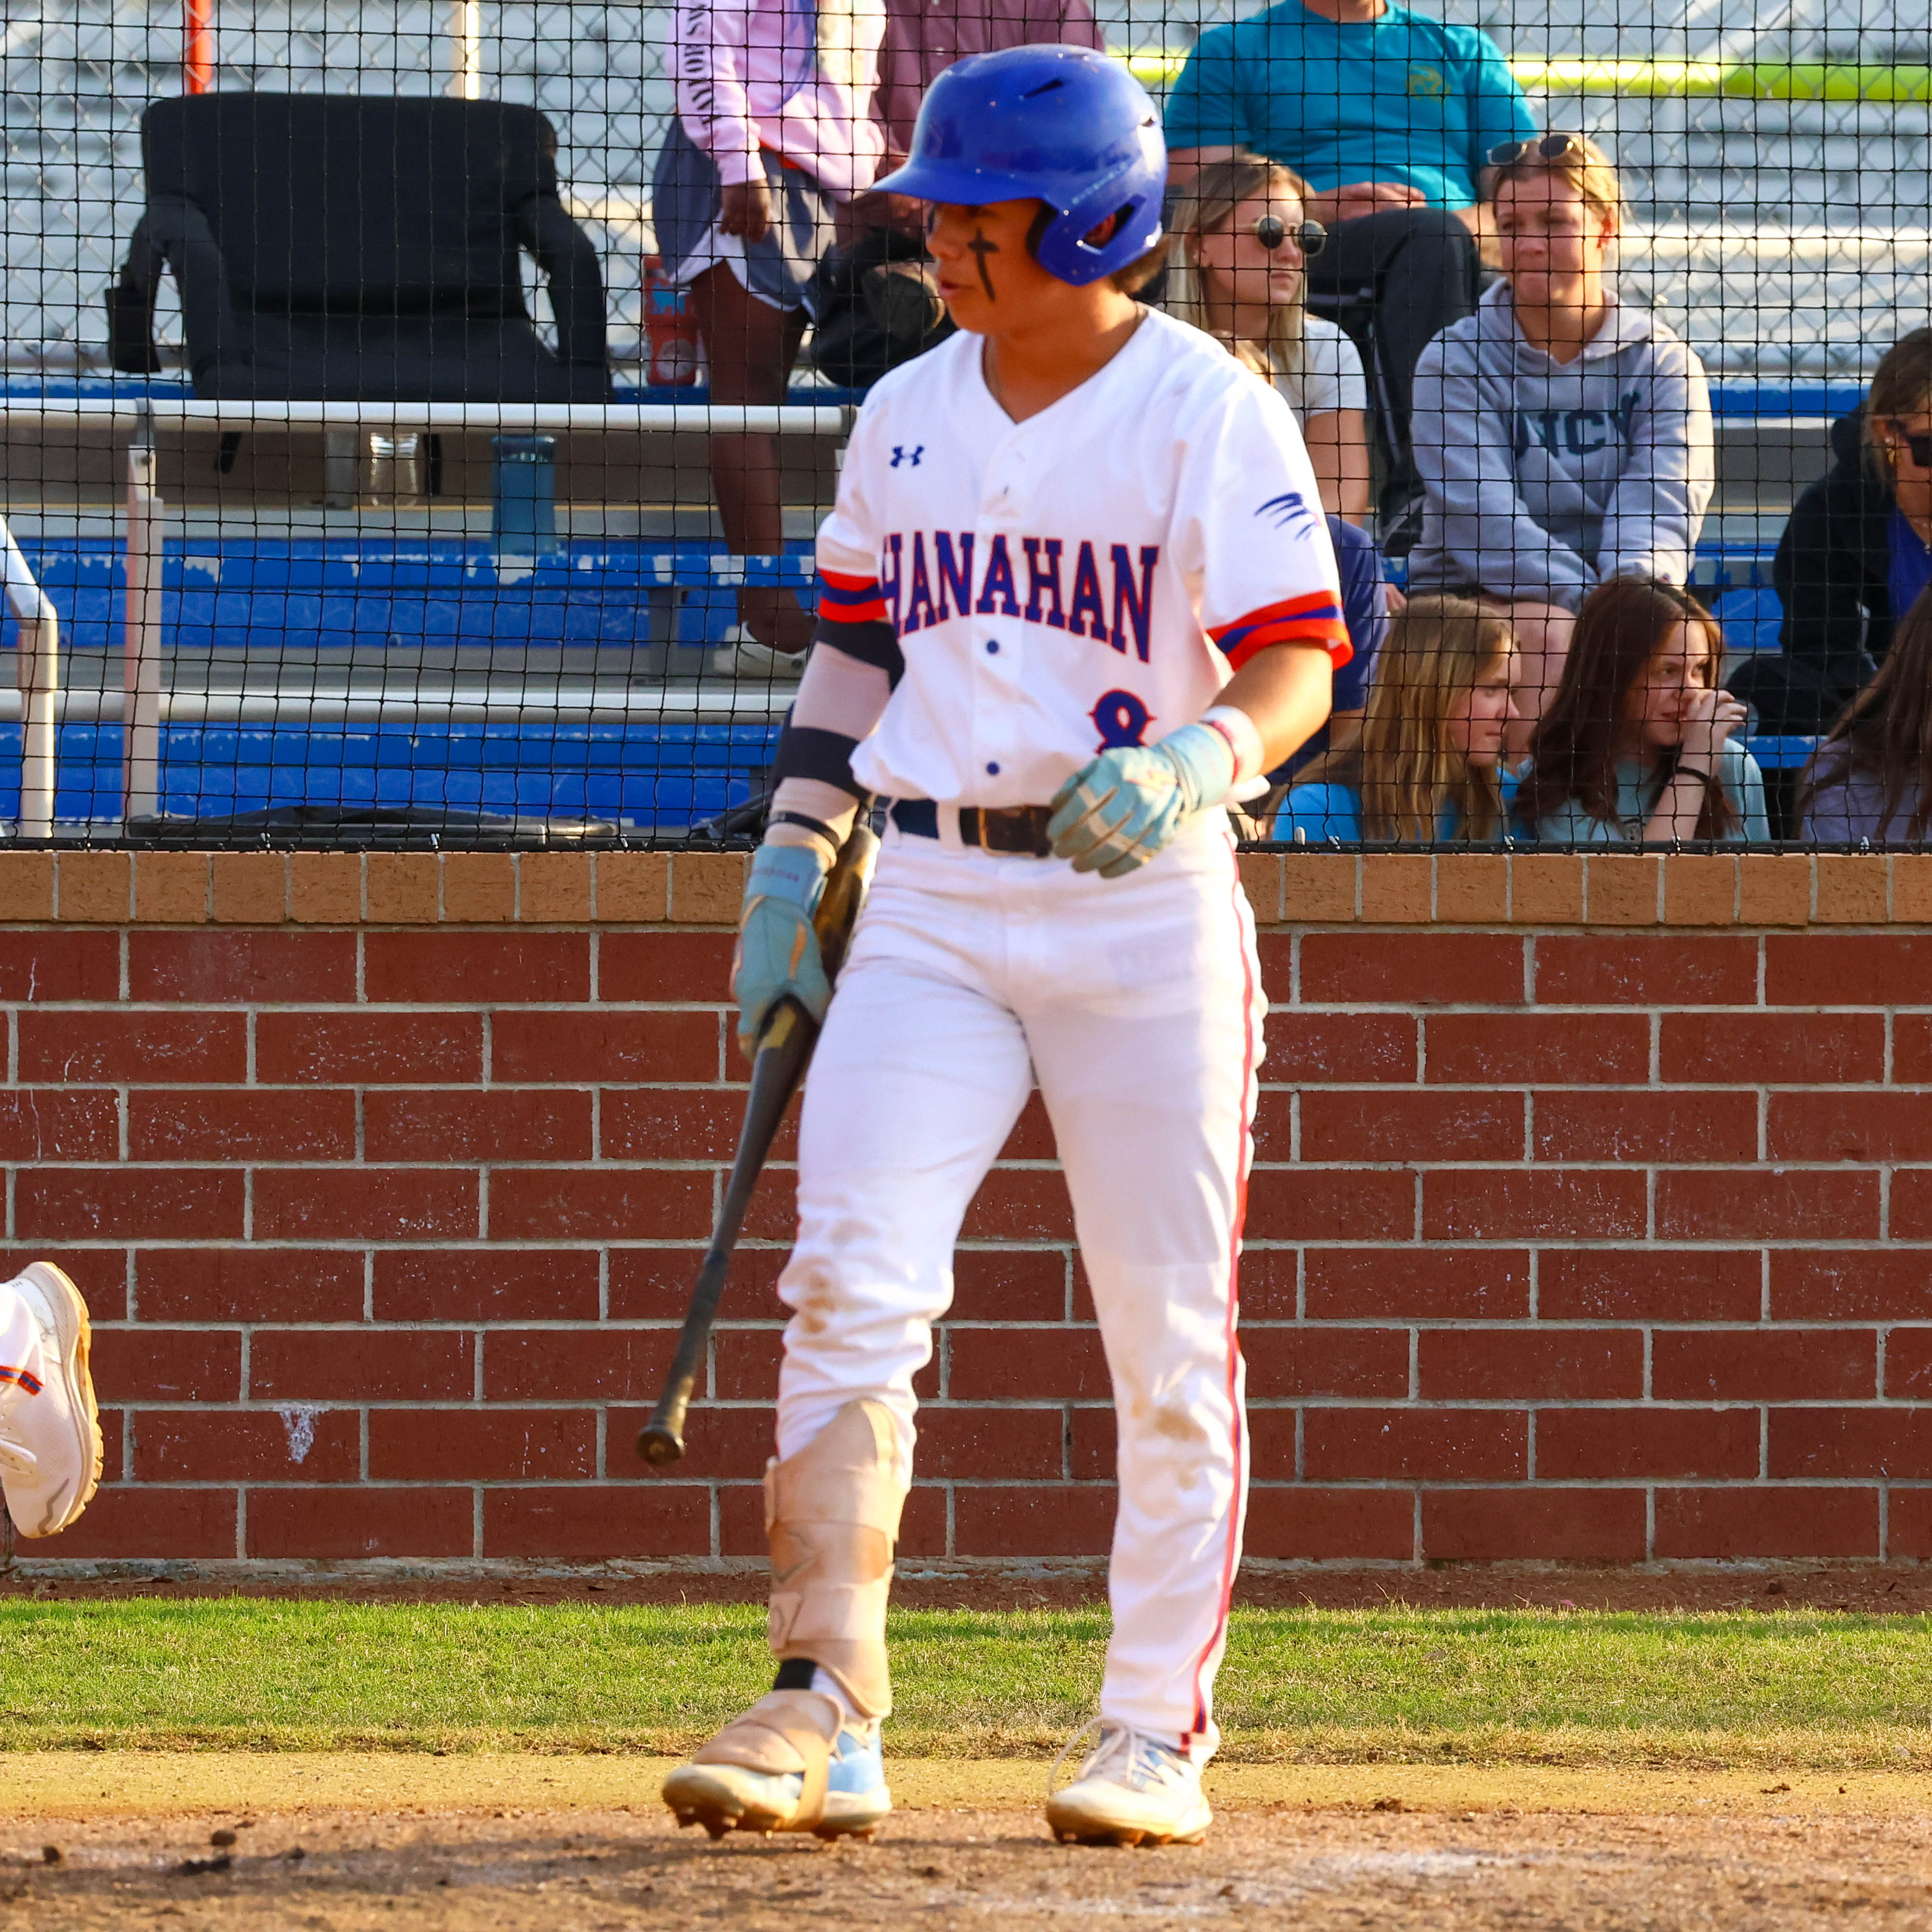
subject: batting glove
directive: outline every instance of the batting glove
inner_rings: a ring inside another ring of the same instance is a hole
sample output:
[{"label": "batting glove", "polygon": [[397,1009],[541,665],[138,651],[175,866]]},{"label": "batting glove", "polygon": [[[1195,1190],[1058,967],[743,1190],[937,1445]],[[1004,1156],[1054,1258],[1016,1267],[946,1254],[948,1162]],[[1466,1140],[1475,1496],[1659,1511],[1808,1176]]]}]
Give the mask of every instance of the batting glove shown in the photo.
[{"label": "batting glove", "polygon": [[1166,847],[1191,816],[1226,796],[1234,776],[1233,757],[1225,737],[1210,725],[1196,724],[1182,728],[1152,747],[1122,747],[1106,751],[1065,783],[1052,801],[1053,815],[1047,829],[1054,856],[1071,860],[1076,872],[1098,871],[1104,878],[1119,878],[1139,868]]},{"label": "batting glove", "polygon": [[733,990],[739,1009],[738,1034],[741,1046],[748,1058],[755,1053],[758,1038],[780,1000],[792,997],[816,1021],[822,1021],[831,994],[812,918],[823,890],[828,867],[815,848],[804,845],[764,846],[755,854],[747,880],[733,967]]}]

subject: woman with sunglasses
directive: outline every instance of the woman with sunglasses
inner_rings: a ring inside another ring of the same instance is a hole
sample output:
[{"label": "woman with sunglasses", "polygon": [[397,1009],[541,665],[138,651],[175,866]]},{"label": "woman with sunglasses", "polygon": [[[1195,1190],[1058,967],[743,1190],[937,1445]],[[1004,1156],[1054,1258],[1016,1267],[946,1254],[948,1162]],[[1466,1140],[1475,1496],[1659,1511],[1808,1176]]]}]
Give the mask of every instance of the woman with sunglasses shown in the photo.
[{"label": "woman with sunglasses", "polygon": [[1879,362],[1863,407],[1832,426],[1832,467],[1799,495],[1778,547],[1772,574],[1783,608],[1781,652],[1759,654],[1740,666],[1731,680],[1734,691],[1756,706],[1762,730],[1807,734],[1823,730],[1886,662],[1895,626],[1932,580],[1932,328],[1918,328],[1903,337]]},{"label": "woman with sunglasses", "polygon": [[1297,415],[1327,512],[1360,524],[1368,514],[1370,472],[1366,428],[1368,398],[1361,362],[1352,342],[1341,328],[1306,311],[1306,263],[1326,243],[1325,230],[1304,218],[1307,185],[1293,172],[1256,155],[1239,154],[1203,165],[1170,211],[1165,306],[1170,313],[1218,338],[1242,361],[1273,383]]},{"label": "woman with sunglasses", "polygon": [[1622,202],[1614,166],[1592,142],[1561,134],[1492,149],[1491,193],[1504,280],[1484,295],[1475,314],[1438,335],[1418,362],[1412,435],[1426,494],[1421,534],[1410,560],[1411,589],[1474,595],[1505,605],[1522,657],[1518,700],[1525,715],[1511,741],[1519,753],[1559,682],[1577,610],[1597,584],[1621,574],[1684,584],[1714,482],[1713,440],[1705,373],[1690,347],[1645,310],[1620,302],[1607,278]]}]

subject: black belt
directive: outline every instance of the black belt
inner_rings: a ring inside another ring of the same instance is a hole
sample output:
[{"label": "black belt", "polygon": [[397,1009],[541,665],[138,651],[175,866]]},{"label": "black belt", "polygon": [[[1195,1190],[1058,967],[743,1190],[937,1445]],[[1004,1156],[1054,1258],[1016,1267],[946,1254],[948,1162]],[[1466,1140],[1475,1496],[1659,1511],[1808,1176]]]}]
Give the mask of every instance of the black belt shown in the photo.
[{"label": "black belt", "polygon": [[[963,844],[999,854],[1044,857],[1052,855],[1047,826],[1053,814],[1051,806],[1022,806],[1008,808],[989,808],[963,806],[957,808],[960,835]],[[936,840],[939,837],[939,806],[930,800],[900,800],[894,801],[890,810],[891,821],[903,833]]]}]

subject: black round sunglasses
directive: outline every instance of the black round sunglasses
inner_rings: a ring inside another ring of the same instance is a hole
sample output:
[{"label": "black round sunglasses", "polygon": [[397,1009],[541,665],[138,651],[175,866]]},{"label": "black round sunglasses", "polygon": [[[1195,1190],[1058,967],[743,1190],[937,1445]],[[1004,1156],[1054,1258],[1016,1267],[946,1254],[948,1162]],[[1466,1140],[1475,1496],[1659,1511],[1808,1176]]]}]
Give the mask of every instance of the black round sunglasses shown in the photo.
[{"label": "black round sunglasses", "polygon": [[1322,224],[1309,220],[1292,226],[1272,215],[1261,217],[1252,224],[1251,231],[1260,247],[1271,254],[1291,239],[1304,258],[1312,258],[1319,254],[1326,245],[1327,231]]}]

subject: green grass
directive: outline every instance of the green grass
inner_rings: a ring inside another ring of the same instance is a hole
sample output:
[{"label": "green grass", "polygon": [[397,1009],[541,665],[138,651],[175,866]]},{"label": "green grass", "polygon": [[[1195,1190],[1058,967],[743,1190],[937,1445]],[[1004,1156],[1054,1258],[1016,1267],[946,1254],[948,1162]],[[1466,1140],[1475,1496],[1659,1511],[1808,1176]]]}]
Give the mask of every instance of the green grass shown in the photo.
[{"label": "green grass", "polygon": [[[651,1607],[377,1606],[235,1599],[174,1602],[0,1602],[0,1737],[8,1748],[677,1750],[757,1696],[769,1681],[760,1610],[746,1606]],[[1384,1610],[1360,1612],[1256,1610],[1236,1613],[1218,1698],[1228,1756],[1253,1761],[1609,1763],[1891,1767],[1932,1766],[1932,1618],[1801,1612],[1675,1615]],[[912,1610],[894,1615],[895,1748],[904,1754],[1029,1754],[1062,1739],[1093,1709],[1107,1625],[1098,1612],[973,1613]]]}]

